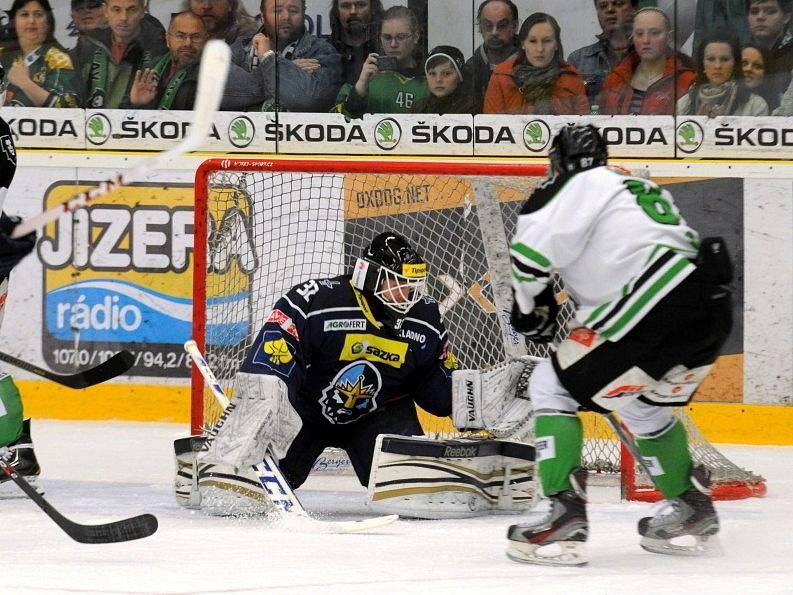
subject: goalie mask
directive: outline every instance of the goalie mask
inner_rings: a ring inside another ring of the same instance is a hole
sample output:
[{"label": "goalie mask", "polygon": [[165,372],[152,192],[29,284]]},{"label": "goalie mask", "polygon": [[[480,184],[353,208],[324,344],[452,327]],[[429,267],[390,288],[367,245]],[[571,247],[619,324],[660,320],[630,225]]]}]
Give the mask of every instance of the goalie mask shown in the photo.
[{"label": "goalie mask", "polygon": [[412,248],[404,237],[392,232],[385,232],[376,236],[360,258],[358,258],[353,273],[352,282],[355,287],[373,295],[389,308],[401,314],[407,313],[426,293],[427,265],[421,256]]},{"label": "goalie mask", "polygon": [[589,169],[607,164],[608,152],[606,143],[597,128],[592,125],[567,125],[560,130],[554,138],[549,153],[552,172],[558,174],[580,171]]}]

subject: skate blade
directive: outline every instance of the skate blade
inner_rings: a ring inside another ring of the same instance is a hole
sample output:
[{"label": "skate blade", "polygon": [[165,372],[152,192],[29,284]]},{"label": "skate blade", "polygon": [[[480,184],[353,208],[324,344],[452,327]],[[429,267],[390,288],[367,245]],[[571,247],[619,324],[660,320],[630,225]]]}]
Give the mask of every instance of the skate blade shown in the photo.
[{"label": "skate blade", "polygon": [[509,558],[517,562],[542,565],[557,566],[582,566],[588,564],[586,543],[578,541],[563,541],[542,545],[510,540],[506,553]]},{"label": "skate blade", "polygon": [[660,554],[682,556],[718,557],[724,554],[718,535],[705,536],[687,535],[673,540],[655,539],[643,537],[640,542],[640,546],[647,551]]},{"label": "skate blade", "polygon": [[[28,497],[12,480],[8,479],[7,480],[0,482],[0,500],[6,500],[24,498]],[[38,484],[38,476],[25,476],[24,479],[35,489],[38,494],[43,496],[45,492]]]}]

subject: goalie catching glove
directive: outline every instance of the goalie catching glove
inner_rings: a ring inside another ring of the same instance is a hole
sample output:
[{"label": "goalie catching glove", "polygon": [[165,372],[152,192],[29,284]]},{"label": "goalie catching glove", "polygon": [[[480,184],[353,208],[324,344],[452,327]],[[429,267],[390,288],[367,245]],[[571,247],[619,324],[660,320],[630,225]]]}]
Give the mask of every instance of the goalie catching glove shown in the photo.
[{"label": "goalie catching glove", "polygon": [[527,392],[528,378],[536,362],[534,358],[526,356],[522,358],[513,359],[484,370],[470,369],[453,371],[452,376],[452,423],[459,430],[486,430],[498,438],[514,440],[522,440],[531,433],[531,422],[532,406]]},{"label": "goalie catching glove", "polygon": [[534,297],[534,306],[532,312],[524,313],[529,308],[520,293],[513,290],[513,305],[511,315],[511,323],[516,331],[526,336],[528,340],[537,343],[549,343],[553,341],[557,328],[557,317],[559,310],[551,285]]}]

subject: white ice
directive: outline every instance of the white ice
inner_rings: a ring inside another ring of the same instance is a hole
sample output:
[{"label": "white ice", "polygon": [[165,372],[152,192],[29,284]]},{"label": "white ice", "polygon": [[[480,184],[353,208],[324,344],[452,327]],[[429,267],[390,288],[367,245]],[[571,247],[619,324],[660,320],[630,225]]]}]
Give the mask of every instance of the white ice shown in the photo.
[{"label": "white ice", "polygon": [[[76,422],[33,420],[33,436],[43,471],[41,482],[51,503],[67,516],[80,523],[106,522],[147,512],[157,515],[161,526],[154,536],[139,541],[107,545],[83,545],[72,541],[28,499],[0,500],[0,594],[17,595],[32,593],[169,593],[297,594],[488,593],[610,593],[793,593],[793,447],[719,446],[734,461],[768,478],[767,498],[719,503],[724,556],[716,558],[683,558],[652,554],[639,549],[635,522],[651,510],[652,504],[620,503],[611,489],[594,490],[590,511],[589,566],[575,569],[525,565],[510,561],[504,554],[506,529],[517,517],[495,517],[449,521],[400,521],[369,534],[332,534],[310,523],[284,521],[273,527],[260,522],[212,518],[178,508],[172,494],[172,440],[185,434],[185,427],[169,424]],[[325,518],[350,519],[367,516],[364,491],[353,477],[313,477],[298,493],[309,511]]]}]

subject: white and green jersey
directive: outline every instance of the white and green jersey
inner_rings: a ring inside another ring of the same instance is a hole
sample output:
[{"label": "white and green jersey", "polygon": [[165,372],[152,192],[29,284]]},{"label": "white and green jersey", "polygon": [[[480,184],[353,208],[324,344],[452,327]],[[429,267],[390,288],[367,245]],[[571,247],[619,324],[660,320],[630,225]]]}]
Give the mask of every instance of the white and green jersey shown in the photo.
[{"label": "white and green jersey", "polygon": [[534,297],[547,287],[554,271],[559,274],[578,307],[576,314],[577,321],[613,341],[619,340],[632,328],[665,296],[696,268],[690,259],[695,257],[699,241],[697,233],[687,225],[674,204],[671,194],[651,181],[631,176],[605,166],[577,173],[558,176],[539,185],[522,209],[511,248],[513,285],[519,307],[526,314],[534,309]]}]

